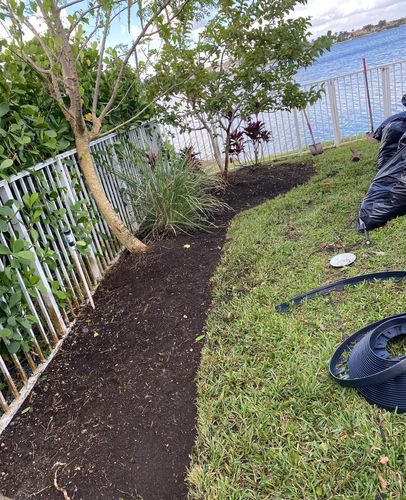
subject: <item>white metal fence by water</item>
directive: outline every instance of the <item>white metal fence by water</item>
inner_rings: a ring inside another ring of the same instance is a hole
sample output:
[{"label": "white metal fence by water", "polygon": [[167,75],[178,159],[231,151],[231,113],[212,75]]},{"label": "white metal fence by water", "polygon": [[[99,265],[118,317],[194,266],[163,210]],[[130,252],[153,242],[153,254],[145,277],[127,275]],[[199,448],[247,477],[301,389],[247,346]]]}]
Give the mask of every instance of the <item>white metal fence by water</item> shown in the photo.
[{"label": "white metal fence by water", "polygon": [[[121,252],[122,248],[101,216],[81,174],[75,151],[72,150],[40,164],[31,169],[14,176],[8,181],[0,181],[0,207],[13,204],[16,213],[8,225],[8,231],[12,238],[18,238],[26,241],[34,251],[35,259],[32,265],[41,285],[40,290],[35,293],[27,289],[22,276],[18,272],[18,282],[28,312],[36,318],[37,322],[29,331],[32,346],[28,352],[21,350],[16,354],[0,350],[0,413],[4,417],[0,422],[0,432],[19,404],[67,332],[80,307],[89,297],[89,291],[95,288],[103,274]],[[121,169],[127,176],[134,177],[136,168],[129,153],[128,158],[119,162],[112,146],[118,142],[125,149],[130,147],[129,143],[148,149],[157,150],[157,131],[153,123],[143,127],[132,129],[124,134],[111,134],[93,142],[91,148],[99,176],[108,198],[121,217],[130,228],[137,224],[132,215],[131,206],[123,200],[123,182],[110,172],[111,163],[117,169]],[[58,214],[52,221],[45,211],[34,223],[22,210],[16,208],[23,205],[23,196],[41,193],[41,203],[46,203],[48,212]],[[90,220],[91,230],[87,251],[82,254],[69,246],[65,240],[64,233],[68,230],[77,235],[83,225],[83,215]],[[12,262],[13,256],[0,255],[0,272]],[[0,231],[0,245],[10,246],[10,240]],[[57,292],[67,293],[67,299],[61,307]],[[53,262],[48,261],[45,252],[52,252]],[[37,239],[32,238],[32,228],[36,231]],[[6,348],[8,340],[2,339]]]},{"label": "white metal fence by water", "polygon": [[[324,88],[324,95],[312,106],[308,106],[307,110],[315,137],[316,142],[340,144],[364,135],[371,129],[370,124],[365,82],[362,69],[360,71],[346,74],[326,80],[302,84],[305,89],[315,86]],[[262,154],[264,158],[275,158],[294,153],[307,151],[311,140],[306,124],[303,112],[296,110],[271,113],[260,113],[258,117],[272,133],[272,140],[263,146]],[[367,70],[373,115],[375,129],[385,117],[405,109],[401,103],[401,97],[406,91],[406,60],[371,68]],[[199,153],[202,160],[214,162],[214,155],[208,135],[205,130],[182,132],[170,126],[166,132],[173,142],[177,151],[190,146]],[[245,153],[239,159],[244,162],[253,160],[253,150],[247,144]],[[224,150],[225,136],[218,130],[218,140],[220,151]],[[190,122],[190,127],[198,128],[200,123]],[[242,127],[246,126],[244,121]]]}]

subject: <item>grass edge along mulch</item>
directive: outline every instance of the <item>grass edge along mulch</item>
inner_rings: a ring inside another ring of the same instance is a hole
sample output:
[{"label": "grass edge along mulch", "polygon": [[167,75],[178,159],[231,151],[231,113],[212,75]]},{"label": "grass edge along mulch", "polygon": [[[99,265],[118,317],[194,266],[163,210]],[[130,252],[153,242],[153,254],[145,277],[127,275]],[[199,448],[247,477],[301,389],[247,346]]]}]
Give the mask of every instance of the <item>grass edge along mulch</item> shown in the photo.
[{"label": "grass edge along mulch", "polygon": [[[406,417],[386,412],[370,405],[354,390],[341,388],[329,378],[327,367],[330,355],[343,338],[367,323],[406,310],[405,284],[391,282],[363,284],[309,302],[284,314],[275,312],[275,306],[282,301],[330,281],[369,272],[406,268],[406,217],[396,219],[383,228],[372,232],[373,247],[365,247],[362,236],[355,232],[353,223],[361,201],[375,172],[375,160],[378,146],[364,142],[357,145],[362,154],[362,161],[353,164],[348,146],[329,151],[315,159],[317,174],[306,184],[237,216],[230,226],[222,259],[213,278],[213,302],[206,329],[206,341],[198,377],[198,438],[188,475],[190,498],[242,499],[261,498],[403,498],[406,467]],[[331,268],[328,263],[332,255],[342,251],[353,251],[358,258],[352,266],[341,270]]]}]

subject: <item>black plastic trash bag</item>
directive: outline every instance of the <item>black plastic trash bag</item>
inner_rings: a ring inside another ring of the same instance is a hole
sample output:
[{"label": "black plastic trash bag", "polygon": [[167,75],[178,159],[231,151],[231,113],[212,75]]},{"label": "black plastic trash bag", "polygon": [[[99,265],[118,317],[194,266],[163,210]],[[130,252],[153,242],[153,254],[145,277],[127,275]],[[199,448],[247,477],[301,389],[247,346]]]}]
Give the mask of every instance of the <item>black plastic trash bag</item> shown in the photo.
[{"label": "black plastic trash bag", "polygon": [[[401,112],[391,116],[384,120],[381,124],[375,131],[373,134],[373,138],[379,141],[383,140],[382,139],[383,132],[385,128],[387,125],[397,121],[401,121],[406,119],[406,110],[405,112]],[[402,98],[402,102],[403,104],[403,100]]]},{"label": "black plastic trash bag", "polygon": [[[406,145],[405,145],[381,168],[373,180],[367,193],[362,202],[356,225],[357,230],[361,232],[377,228],[382,226],[388,221],[398,216],[406,215]],[[406,144],[406,134],[401,137],[400,144]]]},{"label": "black plastic trash bag", "polygon": [[377,167],[378,171],[389,161],[398,150],[398,144],[403,135],[406,131],[406,113],[405,113],[405,118],[401,119],[397,119],[390,122],[384,127],[381,139],[381,143],[377,158]]}]

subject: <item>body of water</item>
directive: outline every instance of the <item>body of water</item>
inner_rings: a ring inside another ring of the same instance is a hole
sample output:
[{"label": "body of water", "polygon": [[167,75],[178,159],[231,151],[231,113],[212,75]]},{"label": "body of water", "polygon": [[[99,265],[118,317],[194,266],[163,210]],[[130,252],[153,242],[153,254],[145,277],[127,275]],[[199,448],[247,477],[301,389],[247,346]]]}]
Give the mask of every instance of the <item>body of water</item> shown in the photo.
[{"label": "body of water", "polygon": [[[365,82],[362,72],[362,57],[366,58],[368,69],[406,59],[406,24],[399,27],[336,44],[310,67],[298,73],[296,80],[305,86],[309,83],[335,78],[334,83],[339,127],[341,140],[347,140],[354,137],[365,135],[371,128]],[[303,148],[311,143],[311,138],[302,112],[279,111],[274,113],[261,113],[260,118],[272,135],[272,140],[264,146],[264,156],[282,155]],[[327,90],[315,104],[307,109],[316,142],[334,141],[334,133],[330,99]],[[406,63],[391,65],[389,75],[390,113],[396,113],[405,109],[401,103],[401,97],[406,91]],[[370,69],[368,73],[369,89],[373,114],[373,127],[376,128],[384,118],[383,85],[383,75],[380,69]],[[176,134],[175,144],[178,150],[190,145],[201,154],[201,159],[208,160],[213,158],[208,138],[204,132]],[[247,145],[246,154],[252,157],[252,152]],[[224,136],[220,140],[223,151]]]},{"label": "body of water", "polygon": [[402,26],[371,34],[333,45],[330,52],[326,52],[309,68],[298,73],[297,80],[301,83],[306,83],[321,80],[351,72],[362,70],[362,58],[365,56],[368,68],[406,59],[406,24]]}]

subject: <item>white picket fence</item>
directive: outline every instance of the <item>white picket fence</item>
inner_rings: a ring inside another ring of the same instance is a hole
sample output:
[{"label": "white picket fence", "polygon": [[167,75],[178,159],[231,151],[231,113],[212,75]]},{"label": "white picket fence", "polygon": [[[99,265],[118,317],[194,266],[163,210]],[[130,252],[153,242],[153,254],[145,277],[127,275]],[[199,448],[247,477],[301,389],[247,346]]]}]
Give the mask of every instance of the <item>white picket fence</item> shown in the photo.
[{"label": "white picket fence", "polygon": [[[0,183],[0,207],[13,202],[15,209],[15,215],[8,225],[8,230],[12,237],[25,240],[37,254],[32,265],[41,285],[40,290],[35,294],[29,293],[20,274],[18,280],[28,312],[38,320],[30,331],[32,348],[27,352],[21,350],[16,354],[0,351],[0,406],[2,413],[0,421],[0,432],[8,422],[49,360],[56,351],[78,313],[79,308],[86,300],[91,299],[90,291],[94,290],[104,273],[119,255],[122,248],[101,216],[80,172],[75,149],[62,154]],[[136,177],[136,165],[131,161],[130,144],[152,150],[157,149],[158,131],[153,123],[138,128],[134,128],[123,134],[111,134],[93,142],[91,148],[99,176],[108,198],[122,219],[130,227],[137,225],[132,215],[131,205],[125,201],[123,180],[112,174],[111,166],[122,171],[127,176]],[[23,197],[27,194],[42,193],[45,185],[49,191],[48,206],[49,211],[65,210],[57,213],[65,214],[51,224],[44,212],[37,222],[31,223],[18,207],[23,204]],[[64,232],[69,231],[75,233],[82,223],[78,207],[93,221],[87,253],[79,253],[65,241]],[[57,265],[52,265],[39,255],[46,247],[52,251]],[[113,147],[118,142],[128,153],[124,159],[118,160]],[[65,307],[59,307],[56,290],[69,293]],[[0,272],[12,261],[12,256],[0,255]],[[0,245],[10,245],[8,240],[0,231]],[[34,242],[30,235],[33,227],[39,238]],[[7,348],[7,339],[3,342]]]},{"label": "white picket fence", "polygon": [[[323,96],[313,105],[306,108],[313,130],[316,142],[333,144],[337,146],[363,135],[371,129],[369,116],[365,82],[362,70],[355,72],[341,75],[331,79],[303,84],[303,88],[308,89],[312,86],[325,88]],[[307,151],[311,140],[303,112],[297,110],[258,114],[258,118],[264,122],[266,128],[271,131],[272,140],[262,146],[262,157],[270,159]],[[394,113],[405,110],[401,103],[401,97],[406,91],[406,61],[401,61],[368,69],[367,74],[375,129],[384,118]],[[214,155],[208,135],[205,130],[191,130],[181,131],[173,127],[168,127],[168,133],[177,151],[190,146],[199,153],[202,160],[214,162]],[[239,157],[241,162],[253,161],[253,149],[247,143],[245,153]],[[225,137],[221,130],[217,130],[220,151],[224,150]],[[192,128],[199,128],[200,124],[196,121],[190,121],[188,125]],[[246,126],[244,121],[241,126]]]}]

